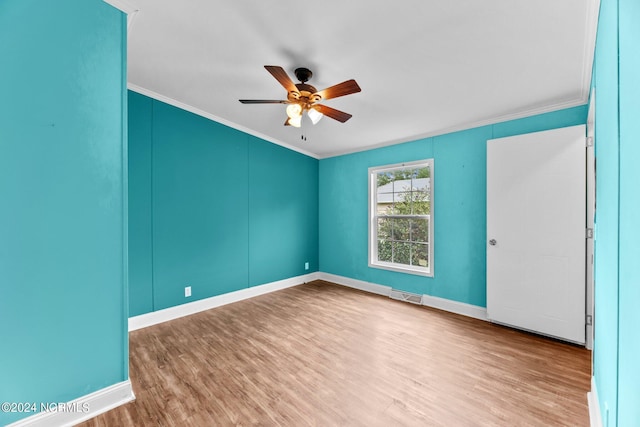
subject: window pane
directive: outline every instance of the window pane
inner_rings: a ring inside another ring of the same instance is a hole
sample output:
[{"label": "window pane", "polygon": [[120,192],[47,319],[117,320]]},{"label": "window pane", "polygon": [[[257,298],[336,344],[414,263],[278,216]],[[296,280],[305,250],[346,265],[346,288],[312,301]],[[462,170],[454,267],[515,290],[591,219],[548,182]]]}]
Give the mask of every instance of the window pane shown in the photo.
[{"label": "window pane", "polygon": [[377,180],[377,184],[378,192],[389,193],[393,192],[392,173],[388,172],[379,172],[376,176]]},{"label": "window pane", "polygon": [[378,240],[378,260],[386,262],[392,262],[393,258],[392,257],[392,242],[385,240]]},{"label": "window pane", "polygon": [[388,218],[378,218],[378,225],[377,236],[379,240],[390,240],[392,237],[392,220]]},{"label": "window pane", "polygon": [[383,194],[378,195],[376,207],[376,213],[380,215],[389,215],[393,214],[393,193]]},{"label": "window pane", "polygon": [[411,244],[404,242],[393,242],[393,262],[400,264],[410,265],[411,261]]},{"label": "window pane", "polygon": [[412,181],[412,191],[417,191],[426,192],[430,191],[430,178],[414,178]]},{"label": "window pane", "polygon": [[397,193],[403,192],[407,192],[411,191],[411,181],[410,179],[408,180],[400,180],[394,181],[394,192]]},{"label": "window pane", "polygon": [[388,172],[381,172],[376,174],[377,182],[376,193],[376,212],[379,214],[392,214],[393,196],[393,182],[391,179],[391,174]]},{"label": "window pane", "polygon": [[392,240],[397,241],[408,241],[410,237],[410,219],[393,218],[392,236]]},{"label": "window pane", "polygon": [[394,191],[405,191],[410,189],[411,181],[413,174],[413,169],[400,168],[395,170],[391,171],[392,179],[394,182]]},{"label": "window pane", "polygon": [[411,242],[419,242],[424,243],[428,242],[428,219],[411,219]]},{"label": "window pane", "polygon": [[[382,202],[384,203],[377,203],[376,208],[376,214],[379,215],[392,215],[393,213],[393,206],[392,202],[386,203]],[[391,196],[393,195],[388,195]]]},{"label": "window pane", "polygon": [[412,265],[423,267],[428,267],[428,246],[425,244],[411,244],[411,261]]},{"label": "window pane", "polygon": [[428,193],[420,191],[412,192],[412,213],[418,215],[426,215],[430,213],[430,203]]},{"label": "window pane", "polygon": [[430,178],[430,169],[429,167],[426,167],[422,168],[416,169],[416,177],[417,179],[426,178]]},{"label": "window pane", "polygon": [[399,215],[407,215],[411,214],[411,192],[400,192],[398,193],[394,193],[394,214]]},{"label": "window pane", "polygon": [[430,190],[430,178],[419,178],[413,180],[413,184],[412,187],[413,191],[429,192]]}]

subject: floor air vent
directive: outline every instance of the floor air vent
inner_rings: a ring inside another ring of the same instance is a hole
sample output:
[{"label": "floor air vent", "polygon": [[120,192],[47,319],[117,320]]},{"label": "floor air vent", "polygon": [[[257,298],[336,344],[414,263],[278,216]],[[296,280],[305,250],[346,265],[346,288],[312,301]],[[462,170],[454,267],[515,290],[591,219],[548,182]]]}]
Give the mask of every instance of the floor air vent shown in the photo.
[{"label": "floor air vent", "polygon": [[390,293],[389,297],[393,299],[412,303],[420,305],[422,304],[422,295],[415,294],[403,291],[392,289]]}]

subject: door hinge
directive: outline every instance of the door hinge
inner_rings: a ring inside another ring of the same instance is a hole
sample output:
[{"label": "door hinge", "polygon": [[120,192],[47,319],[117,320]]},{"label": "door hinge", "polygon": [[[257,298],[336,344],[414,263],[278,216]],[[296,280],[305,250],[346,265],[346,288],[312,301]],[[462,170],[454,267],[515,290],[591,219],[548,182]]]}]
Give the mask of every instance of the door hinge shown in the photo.
[{"label": "door hinge", "polygon": [[586,233],[585,235],[587,239],[592,239],[593,237],[593,229],[591,228],[586,228]]},{"label": "door hinge", "polygon": [[589,326],[593,324],[593,319],[592,315],[586,315],[586,325]]},{"label": "door hinge", "polygon": [[586,147],[593,147],[594,143],[593,142],[593,137],[587,137],[586,140]]}]

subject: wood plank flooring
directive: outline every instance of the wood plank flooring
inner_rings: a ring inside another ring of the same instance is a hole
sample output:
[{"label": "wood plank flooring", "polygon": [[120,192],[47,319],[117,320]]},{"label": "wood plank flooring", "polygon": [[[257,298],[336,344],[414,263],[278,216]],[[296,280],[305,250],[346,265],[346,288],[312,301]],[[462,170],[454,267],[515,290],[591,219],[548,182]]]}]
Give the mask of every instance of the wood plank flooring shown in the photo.
[{"label": "wood plank flooring", "polygon": [[590,352],[585,349],[465,317],[397,301],[324,282],[318,281],[218,308],[130,333],[130,373],[137,400],[86,422],[82,426],[440,426],[589,426],[586,394],[590,385]]}]

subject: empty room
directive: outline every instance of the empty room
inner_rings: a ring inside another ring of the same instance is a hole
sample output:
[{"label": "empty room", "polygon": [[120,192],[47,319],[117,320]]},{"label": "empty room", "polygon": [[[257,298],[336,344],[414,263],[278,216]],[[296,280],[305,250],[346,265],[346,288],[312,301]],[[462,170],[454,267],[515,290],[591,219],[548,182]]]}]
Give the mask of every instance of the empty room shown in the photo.
[{"label": "empty room", "polygon": [[640,318],[639,225],[640,143],[635,130],[640,114],[640,5],[637,0],[436,1],[264,2],[137,0],[1,0],[0,5],[0,321],[0,426],[555,426],[640,427]]}]

